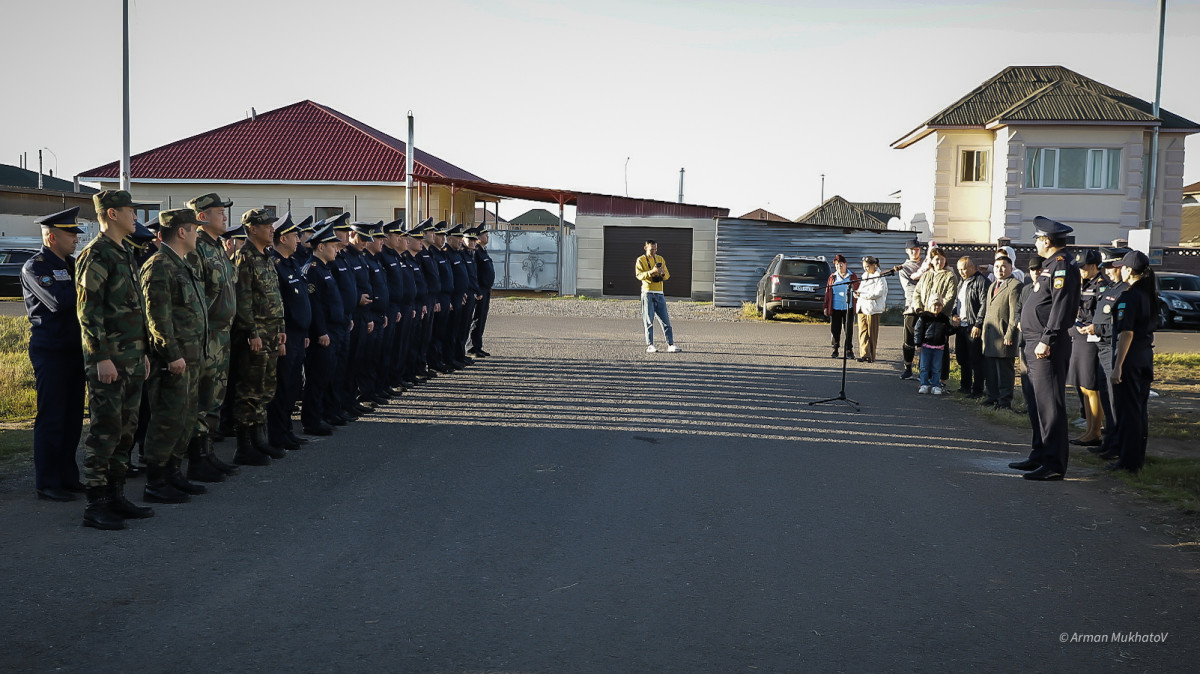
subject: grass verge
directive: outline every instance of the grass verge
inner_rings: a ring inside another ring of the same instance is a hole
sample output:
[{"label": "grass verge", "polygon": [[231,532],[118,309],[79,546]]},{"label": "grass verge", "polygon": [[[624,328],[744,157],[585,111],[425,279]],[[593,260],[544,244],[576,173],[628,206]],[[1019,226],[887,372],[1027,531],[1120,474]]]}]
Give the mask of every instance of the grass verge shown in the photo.
[{"label": "grass verge", "polygon": [[24,316],[0,316],[0,422],[20,422],[30,420],[36,412],[33,369],[28,356],[28,346],[30,331],[30,324]]},{"label": "grass verge", "polygon": [[[773,314],[772,321],[812,324],[817,324],[828,323],[828,319],[823,316],[816,316],[805,313],[777,312]],[[758,321],[764,321],[760,312],[753,302],[744,301],[738,318],[745,320]]]}]

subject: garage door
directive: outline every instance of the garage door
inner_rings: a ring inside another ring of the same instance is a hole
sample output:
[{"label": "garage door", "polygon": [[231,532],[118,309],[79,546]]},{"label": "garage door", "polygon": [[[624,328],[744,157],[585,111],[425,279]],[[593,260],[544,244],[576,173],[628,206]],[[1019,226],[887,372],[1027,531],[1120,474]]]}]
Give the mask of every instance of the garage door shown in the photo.
[{"label": "garage door", "polygon": [[690,297],[691,293],[693,229],[689,228],[662,228],[606,226],[604,232],[603,295],[625,296],[640,295],[640,281],[633,275],[637,257],[644,252],[644,242],[649,238],[659,243],[659,254],[666,260],[671,277],[665,284],[664,292],[667,296]]}]

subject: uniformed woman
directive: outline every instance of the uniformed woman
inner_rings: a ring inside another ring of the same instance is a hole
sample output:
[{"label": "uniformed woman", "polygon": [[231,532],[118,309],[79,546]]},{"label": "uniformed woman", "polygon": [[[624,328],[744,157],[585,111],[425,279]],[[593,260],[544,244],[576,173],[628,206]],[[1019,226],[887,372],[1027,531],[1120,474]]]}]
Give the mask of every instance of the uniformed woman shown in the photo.
[{"label": "uniformed woman", "polygon": [[1087,424],[1085,433],[1080,437],[1070,441],[1072,445],[1094,447],[1101,445],[1101,427],[1103,418],[1098,367],[1098,341],[1088,328],[1092,325],[1100,289],[1105,279],[1099,268],[1101,260],[1099,252],[1095,250],[1086,250],[1077,257],[1081,278],[1080,304],[1074,327],[1070,331],[1072,346],[1067,385],[1079,387],[1084,400]]},{"label": "uniformed woman", "polygon": [[1128,287],[1121,279],[1121,269],[1115,266],[1130,249],[1124,248],[1102,248],[1100,252],[1102,260],[1101,271],[1105,279],[1099,293],[1092,324],[1087,330],[1097,337],[1098,361],[1100,371],[1101,391],[1108,403],[1102,406],[1105,416],[1102,443],[1099,447],[1091,447],[1087,450],[1109,460],[1118,459],[1119,449],[1116,443],[1118,420],[1113,409],[1113,394],[1111,378],[1113,359],[1113,345],[1115,337],[1113,330],[1113,321],[1116,304],[1121,295]]},{"label": "uniformed woman", "polygon": [[1158,294],[1153,271],[1145,254],[1137,250],[1126,254],[1118,264],[1121,270],[1122,280],[1131,286],[1119,298],[1116,305],[1113,330],[1116,337],[1113,369],[1111,377],[1114,395],[1114,410],[1119,420],[1117,442],[1120,452],[1120,458],[1106,468],[1112,470],[1123,469],[1136,474],[1144,464],[1148,433],[1148,400],[1153,371],[1153,336],[1157,323]]}]

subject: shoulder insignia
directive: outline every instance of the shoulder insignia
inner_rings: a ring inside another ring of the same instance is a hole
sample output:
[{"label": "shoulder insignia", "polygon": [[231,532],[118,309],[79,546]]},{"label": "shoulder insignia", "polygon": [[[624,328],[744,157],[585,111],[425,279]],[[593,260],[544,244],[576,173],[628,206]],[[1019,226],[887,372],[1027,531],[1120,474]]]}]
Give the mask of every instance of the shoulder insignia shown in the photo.
[{"label": "shoulder insignia", "polygon": [[311,294],[315,294],[316,290],[316,288],[315,284],[309,282],[308,287],[308,293]]},{"label": "shoulder insignia", "polygon": [[1108,314],[1112,313],[1111,312],[1111,306],[1106,304],[1103,308],[1103,313]]},{"label": "shoulder insignia", "polygon": [[1067,270],[1058,270],[1054,272],[1054,276],[1057,277],[1065,277],[1067,273]]},{"label": "shoulder insignia", "polygon": [[1118,304],[1118,309],[1122,309],[1126,307],[1126,303],[1123,302]]},{"label": "shoulder insignia", "polygon": [[1055,278],[1053,285],[1053,289],[1059,289],[1063,288],[1065,282],[1065,278]]},{"label": "shoulder insignia", "polygon": [[1056,261],[1063,261],[1065,260],[1065,256],[1064,255],[1060,255],[1056,257]]},{"label": "shoulder insignia", "polygon": [[39,253],[34,256],[33,256],[32,260],[35,262],[40,262],[44,261],[43,253]]},{"label": "shoulder insignia", "polygon": [[39,282],[41,286],[47,287],[51,286],[54,282],[53,276],[48,275],[44,275],[39,278]]}]

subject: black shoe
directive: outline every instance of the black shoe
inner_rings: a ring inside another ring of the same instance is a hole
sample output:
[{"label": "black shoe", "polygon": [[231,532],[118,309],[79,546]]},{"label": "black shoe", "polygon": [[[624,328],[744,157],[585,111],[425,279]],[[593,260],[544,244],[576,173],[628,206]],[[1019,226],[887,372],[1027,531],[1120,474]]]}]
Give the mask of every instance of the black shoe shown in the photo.
[{"label": "black shoe", "polygon": [[1023,476],[1024,479],[1038,481],[1055,481],[1064,479],[1064,474],[1047,467],[1043,466],[1031,472],[1027,473]]},{"label": "black shoe", "polygon": [[89,487],[86,492],[87,504],[81,525],[104,530],[120,530],[125,528],[124,519],[110,510],[106,487]]},{"label": "black shoe", "polygon": [[404,386],[394,386],[387,389],[386,388],[386,392],[392,396],[393,398],[401,396],[408,388]]},{"label": "black shoe", "polygon": [[474,352],[477,356],[485,357],[489,357],[492,355],[491,354],[481,349],[479,349]]},{"label": "black shoe", "polygon": [[336,416],[331,416],[324,419],[325,424],[332,426],[343,427],[349,424],[349,420],[344,417],[338,415]]},{"label": "black shoe", "polygon": [[1111,461],[1120,459],[1120,450],[1110,450],[1105,452],[1098,455],[1100,459]]},{"label": "black shoe", "polygon": [[372,413],[374,410],[361,402],[357,402],[349,408],[356,416],[360,416]]},{"label": "black shoe", "polygon": [[303,430],[304,434],[315,436],[329,436],[333,434],[333,430],[331,426],[325,423],[324,425],[311,427],[304,427]]},{"label": "black shoe", "polygon": [[204,436],[205,451],[205,455],[209,463],[220,472],[228,476],[236,475],[240,472],[239,468],[223,461],[217,454],[213,446],[213,436],[211,433]]},{"label": "black shoe", "polygon": [[1103,446],[1103,442],[1099,445],[1086,448],[1088,452],[1096,455],[1100,455],[1106,451]]},{"label": "black shoe", "polygon": [[1009,468],[1022,471],[1032,471],[1040,469],[1040,464],[1030,459],[1017,462],[1010,462],[1008,465]]},{"label": "black shoe", "polygon": [[1102,445],[1102,440],[1098,439],[1091,441],[1082,441],[1078,439],[1072,439],[1068,442],[1072,445],[1092,448],[1093,447],[1098,447]]},{"label": "black shoe", "polygon": [[839,350],[838,348],[834,348],[831,357],[834,358],[838,358],[839,356]]},{"label": "black shoe", "polygon": [[153,517],[155,513],[151,507],[138,506],[127,499],[124,492],[125,487],[124,480],[108,485],[109,510],[118,516],[127,519],[141,519]]},{"label": "black shoe", "polygon": [[77,500],[75,494],[65,489],[50,487],[36,490],[36,495],[39,500],[46,500],[58,502],[65,502]]},{"label": "black shoe", "polygon": [[249,426],[239,428],[236,435],[237,441],[237,449],[233,459],[235,464],[242,465],[265,466],[270,464],[270,458],[261,452],[255,447],[252,439],[253,431]]},{"label": "black shoe", "polygon": [[381,394],[375,394],[371,396],[370,395],[369,400],[379,406],[385,405],[389,403],[391,399]]},{"label": "black shoe", "polygon": [[147,481],[143,491],[143,502],[174,504],[186,503],[190,501],[190,496],[167,483],[165,467],[150,466],[147,470]]},{"label": "black shoe", "polygon": [[180,461],[172,457],[168,462],[166,468],[166,480],[168,484],[178,490],[190,495],[199,495],[207,493],[207,488],[202,485],[193,483],[187,480],[182,473],[180,469]]},{"label": "black shoe", "polygon": [[1104,466],[1103,469],[1110,472],[1122,469],[1124,468],[1121,465],[1119,459]]},{"label": "black shoe", "polygon": [[461,362],[465,363],[466,365],[470,365],[474,363],[475,362],[473,358],[467,356],[463,356],[465,357],[461,358]]},{"label": "black shoe", "polygon": [[268,441],[267,437],[266,424],[263,423],[251,428],[251,440],[258,451],[266,455],[272,459],[283,459],[286,455],[286,451],[278,446],[274,445]]},{"label": "black shoe", "polygon": [[284,438],[273,440],[269,440],[268,445],[269,446],[284,450],[293,451],[301,449],[299,443],[293,443],[290,438]]},{"label": "black shoe", "polygon": [[903,380],[911,379],[913,375],[912,370],[911,364],[905,364],[904,369],[899,378]]},{"label": "black shoe", "polygon": [[188,446],[188,460],[187,479],[202,482],[220,482],[224,480],[226,474],[214,466],[209,459],[205,449],[205,441],[204,436],[198,434],[193,437]]}]

